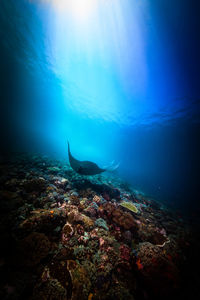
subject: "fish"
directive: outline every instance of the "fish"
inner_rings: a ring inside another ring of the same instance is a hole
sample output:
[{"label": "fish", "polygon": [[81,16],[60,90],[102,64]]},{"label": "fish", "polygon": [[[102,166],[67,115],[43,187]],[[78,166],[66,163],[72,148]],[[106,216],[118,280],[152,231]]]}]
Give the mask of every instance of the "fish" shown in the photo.
[{"label": "fish", "polygon": [[93,294],[91,292],[88,296],[88,300],[92,300],[93,296]]},{"label": "fish", "polygon": [[81,175],[94,175],[99,174],[107,170],[108,169],[101,168],[95,163],[94,163],[90,161],[82,161],[78,160],[72,156],[70,149],[70,146],[68,141],[68,153],[70,165],[74,171]]},{"label": "fish", "polygon": [[138,270],[144,269],[143,268],[143,266],[140,259],[141,258],[137,259],[136,264],[138,268]]}]

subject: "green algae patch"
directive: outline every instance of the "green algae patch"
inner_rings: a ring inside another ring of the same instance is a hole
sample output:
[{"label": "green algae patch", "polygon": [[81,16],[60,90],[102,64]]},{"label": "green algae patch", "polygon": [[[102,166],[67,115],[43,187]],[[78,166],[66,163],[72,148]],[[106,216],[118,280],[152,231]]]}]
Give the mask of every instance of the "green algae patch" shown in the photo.
[{"label": "green algae patch", "polygon": [[125,201],[122,201],[120,204],[120,206],[124,207],[131,211],[135,213],[138,213],[138,209],[137,208],[133,203]]}]

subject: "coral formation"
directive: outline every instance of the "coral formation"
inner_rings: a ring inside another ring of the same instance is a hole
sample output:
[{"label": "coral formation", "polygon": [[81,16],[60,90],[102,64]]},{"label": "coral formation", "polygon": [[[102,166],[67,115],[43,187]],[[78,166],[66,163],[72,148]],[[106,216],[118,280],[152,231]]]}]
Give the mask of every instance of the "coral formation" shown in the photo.
[{"label": "coral formation", "polygon": [[137,208],[133,203],[125,201],[123,201],[119,203],[119,205],[125,208],[126,208],[131,211],[131,212],[138,213],[138,209]]},{"label": "coral formation", "polygon": [[23,185],[24,189],[28,192],[40,192],[44,191],[46,186],[46,182],[44,178],[40,177],[38,178],[34,178],[29,180],[25,180],[23,183]]},{"label": "coral formation", "polygon": [[75,300],[81,297],[81,299],[88,299],[89,292],[91,287],[91,283],[89,275],[86,269],[75,261],[68,261],[67,263],[68,269],[72,279],[72,293],[71,300]]},{"label": "coral formation", "polygon": [[109,229],[107,225],[105,220],[101,218],[97,218],[99,219],[96,219],[95,224],[96,226],[104,228],[106,230],[108,230]]},{"label": "coral formation", "polygon": [[173,293],[178,286],[179,282],[179,273],[177,268],[173,262],[168,258],[161,248],[148,242],[144,242],[139,244],[138,248],[137,257],[137,266],[139,270],[143,275],[147,284],[150,284],[152,292],[158,297],[164,297],[169,294]]},{"label": "coral formation", "polygon": [[79,212],[77,207],[76,206],[68,205],[66,207],[68,221],[72,224],[75,223],[79,223],[83,225],[87,229],[89,229],[94,226],[94,221],[89,217]]},{"label": "coral formation", "polygon": [[115,210],[112,215],[113,217],[113,221],[118,225],[126,230],[129,230],[135,226],[136,226],[136,224],[135,220],[131,214],[129,213],[124,212],[120,209],[119,208]]},{"label": "coral formation", "polygon": [[40,283],[36,285],[33,291],[33,295],[31,300],[54,300],[52,299],[61,300],[66,300],[67,298],[67,293],[66,291],[59,282],[58,280],[54,279],[50,279],[48,280]]},{"label": "coral formation", "polygon": [[24,261],[27,266],[32,266],[38,264],[43,258],[47,256],[50,250],[51,246],[49,240],[43,233],[33,232],[21,241],[20,242],[20,249],[23,256]]},{"label": "coral formation", "polygon": [[56,208],[54,209],[48,209],[50,210],[44,209],[37,209],[30,212],[31,215],[26,219],[21,222],[19,226],[21,233],[28,233],[33,231],[42,232],[46,234],[47,236],[51,236],[55,229],[59,226],[63,226],[66,220],[66,215],[64,211],[60,209]]},{"label": "coral formation", "polygon": [[73,227],[72,226],[72,225],[67,222],[63,227],[62,232],[66,237],[71,236],[73,235],[74,231]]},{"label": "coral formation", "polygon": [[111,220],[119,226],[125,229],[125,230],[129,230],[134,227],[137,226],[136,222],[134,218],[130,213],[126,212],[125,212],[118,206],[108,202],[109,203],[107,203],[103,205],[105,213],[107,216],[108,220]]}]

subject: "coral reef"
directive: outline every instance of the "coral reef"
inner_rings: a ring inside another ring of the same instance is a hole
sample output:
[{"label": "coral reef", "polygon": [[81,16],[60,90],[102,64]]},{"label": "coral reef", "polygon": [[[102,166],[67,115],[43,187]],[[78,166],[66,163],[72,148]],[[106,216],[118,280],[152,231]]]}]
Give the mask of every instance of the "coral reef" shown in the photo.
[{"label": "coral reef", "polygon": [[[152,199],[137,191],[125,183],[119,178],[105,175],[84,178],[71,170],[65,161],[59,161],[43,156],[21,154],[11,161],[0,166],[1,177],[0,195],[2,199],[0,203],[0,228],[1,238],[0,261],[0,270],[3,276],[0,285],[0,299],[45,299],[75,300],[79,299],[88,300],[128,299],[132,300],[149,299],[161,299],[166,300],[174,296],[178,299],[190,298],[192,289],[192,282],[197,281],[199,253],[197,227],[195,230],[173,212]],[[192,272],[192,265],[197,265],[196,271]]]}]

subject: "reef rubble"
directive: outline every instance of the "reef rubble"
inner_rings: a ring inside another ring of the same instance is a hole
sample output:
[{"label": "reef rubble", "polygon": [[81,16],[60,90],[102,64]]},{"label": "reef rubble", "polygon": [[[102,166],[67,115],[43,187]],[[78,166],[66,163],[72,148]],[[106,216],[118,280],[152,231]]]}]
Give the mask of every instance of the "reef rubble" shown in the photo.
[{"label": "reef rubble", "polygon": [[[198,284],[193,284],[198,281],[199,237],[198,229],[193,227],[185,219],[162,204],[134,190],[119,178],[104,174],[91,177],[81,176],[75,173],[69,166],[66,161],[60,161],[40,155],[17,154],[8,161],[2,162],[0,166],[0,232],[1,236],[0,263],[1,280],[0,285],[0,299],[22,299],[105,300],[135,300],[168,299],[172,297],[176,299],[189,299],[189,295],[199,295]],[[195,272],[192,264],[196,264]]]}]

